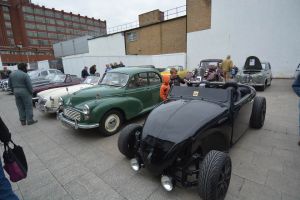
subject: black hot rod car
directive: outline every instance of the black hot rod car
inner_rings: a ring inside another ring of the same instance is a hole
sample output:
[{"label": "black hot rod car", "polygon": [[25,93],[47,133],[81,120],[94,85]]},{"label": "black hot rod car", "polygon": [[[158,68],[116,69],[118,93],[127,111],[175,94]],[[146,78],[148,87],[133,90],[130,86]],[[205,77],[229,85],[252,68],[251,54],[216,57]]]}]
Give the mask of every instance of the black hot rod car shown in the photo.
[{"label": "black hot rod car", "polygon": [[266,109],[266,99],[263,97],[256,97],[256,92],[253,87],[232,82],[225,83],[209,82],[200,85],[200,87],[178,87],[174,86],[170,91],[168,100],[162,103],[151,112],[145,122],[144,126],[133,124],[129,125],[122,130],[118,139],[118,147],[121,153],[131,160],[131,166],[133,170],[137,171],[142,167],[146,167],[153,175],[161,175],[161,181],[162,185],[167,191],[171,191],[175,185],[180,185],[185,187],[198,186],[199,196],[205,200],[209,200],[224,199],[230,182],[231,174],[231,159],[227,153],[229,149],[245,132],[248,129],[249,125],[254,128],[261,128],[264,124]]}]

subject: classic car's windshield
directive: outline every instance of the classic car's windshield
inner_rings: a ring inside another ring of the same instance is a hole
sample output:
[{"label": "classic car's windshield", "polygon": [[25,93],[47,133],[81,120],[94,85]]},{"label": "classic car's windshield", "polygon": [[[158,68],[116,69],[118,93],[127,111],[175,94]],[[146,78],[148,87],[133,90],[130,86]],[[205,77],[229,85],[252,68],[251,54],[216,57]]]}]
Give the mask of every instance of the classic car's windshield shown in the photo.
[{"label": "classic car's windshield", "polygon": [[101,86],[102,85],[119,86],[122,87],[126,85],[128,81],[129,77],[129,76],[130,75],[116,72],[109,72],[111,73],[107,73],[101,82]]},{"label": "classic car's windshield", "polygon": [[217,67],[218,66],[218,62],[216,61],[213,61],[209,62],[201,62],[200,65],[201,67],[205,67],[205,68],[209,66],[213,66]]},{"label": "classic car's windshield", "polygon": [[97,84],[99,82],[100,78],[101,77],[93,76],[88,76],[84,81],[83,83],[86,84]]},{"label": "classic car's windshield", "polygon": [[205,100],[215,102],[224,103],[229,101],[230,99],[229,93],[226,89],[214,88],[191,87],[190,87],[174,86],[169,94],[169,98],[172,99],[194,99]]},{"label": "classic car's windshield", "polygon": [[55,75],[51,81],[52,82],[57,83],[61,83],[65,81],[66,75]]}]

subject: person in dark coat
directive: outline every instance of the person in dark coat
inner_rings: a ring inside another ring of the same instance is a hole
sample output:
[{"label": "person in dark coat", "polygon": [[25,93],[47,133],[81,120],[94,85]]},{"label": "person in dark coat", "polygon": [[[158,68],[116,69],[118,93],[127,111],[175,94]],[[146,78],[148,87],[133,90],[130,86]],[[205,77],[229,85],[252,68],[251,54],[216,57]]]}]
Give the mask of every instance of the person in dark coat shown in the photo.
[{"label": "person in dark coat", "polygon": [[181,82],[183,84],[185,84],[185,81],[178,76],[177,74],[177,70],[175,68],[171,68],[170,73],[170,87],[174,85],[176,86],[180,86]]},{"label": "person in dark coat", "polygon": [[27,125],[31,125],[37,122],[37,120],[33,120],[33,113],[32,96],[33,90],[31,80],[28,74],[27,73],[27,64],[21,62],[18,66],[18,70],[15,71],[10,74],[8,82],[10,88],[12,88],[13,94],[14,92],[16,104],[19,112],[19,118],[21,122],[22,125],[26,125],[27,121]]},{"label": "person in dark coat", "polygon": [[[300,73],[298,73],[292,85],[292,88],[297,96],[300,97]],[[299,117],[298,122],[299,120],[298,124],[299,130],[298,132],[300,137],[300,98],[299,100],[298,107],[299,113]],[[300,147],[300,141],[299,139],[298,144]]]},{"label": "person in dark coat", "polygon": [[86,79],[87,76],[89,76],[88,69],[89,68],[85,66],[81,73],[81,78]]},{"label": "person in dark coat", "polygon": [[90,75],[93,76],[95,76],[96,70],[96,65],[92,65],[89,70],[90,71]]},{"label": "person in dark coat", "polygon": [[[0,158],[0,199],[14,200],[18,200],[19,199],[15,194],[12,189],[11,185],[7,178],[5,176],[2,164]],[[7,127],[0,117],[0,141],[4,143],[4,144],[8,144],[11,139],[11,134],[8,129]]]}]

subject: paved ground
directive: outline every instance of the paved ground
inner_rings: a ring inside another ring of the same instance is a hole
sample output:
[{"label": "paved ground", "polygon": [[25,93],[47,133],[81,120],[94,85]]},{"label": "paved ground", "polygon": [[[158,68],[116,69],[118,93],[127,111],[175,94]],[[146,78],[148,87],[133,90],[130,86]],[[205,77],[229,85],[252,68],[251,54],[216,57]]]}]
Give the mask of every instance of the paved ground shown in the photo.
[{"label": "paved ground", "polygon": [[[117,146],[118,135],[106,138],[102,137],[95,131],[76,131],[66,128],[56,121],[55,116],[44,116],[35,110],[35,116],[39,121],[37,125],[22,127],[19,123],[13,96],[0,93],[0,114],[10,128],[15,142],[23,146],[28,159],[29,169],[28,178],[13,185],[15,191],[22,200],[47,199],[51,200],[62,199],[66,200],[79,199],[93,199],[97,200],[126,199],[138,200],[183,199],[187,200],[199,199],[196,189],[177,188],[170,193],[164,191],[160,185],[159,178],[150,176],[145,169],[135,174],[130,168],[129,163],[118,151]],[[233,173],[229,190],[226,199],[231,200],[243,199],[248,200],[293,200],[300,199],[300,149],[297,145],[298,135],[298,120],[297,97],[292,93],[290,80],[274,80],[271,87],[265,91],[258,94],[267,98],[267,113],[265,125],[261,130],[249,130],[233,148],[230,153],[233,161]],[[137,122],[143,122],[143,118],[139,118]]]}]

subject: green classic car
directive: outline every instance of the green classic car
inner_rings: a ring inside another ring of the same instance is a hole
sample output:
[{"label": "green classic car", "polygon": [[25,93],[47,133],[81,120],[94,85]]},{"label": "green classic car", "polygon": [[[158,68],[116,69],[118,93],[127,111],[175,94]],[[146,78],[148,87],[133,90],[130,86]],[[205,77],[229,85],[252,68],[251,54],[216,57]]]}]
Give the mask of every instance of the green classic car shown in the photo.
[{"label": "green classic car", "polygon": [[98,128],[103,135],[108,136],[112,135],[118,132],[123,122],[125,121],[152,110],[156,105],[160,103],[160,98],[159,94],[161,83],[161,77],[159,73],[156,69],[135,67],[127,68],[119,68],[109,71],[104,77],[100,85],[89,88],[83,89],[75,93],[64,96],[60,99],[60,104],[63,108],[63,112],[58,114],[58,118],[62,123],[77,129],[85,129]]}]

